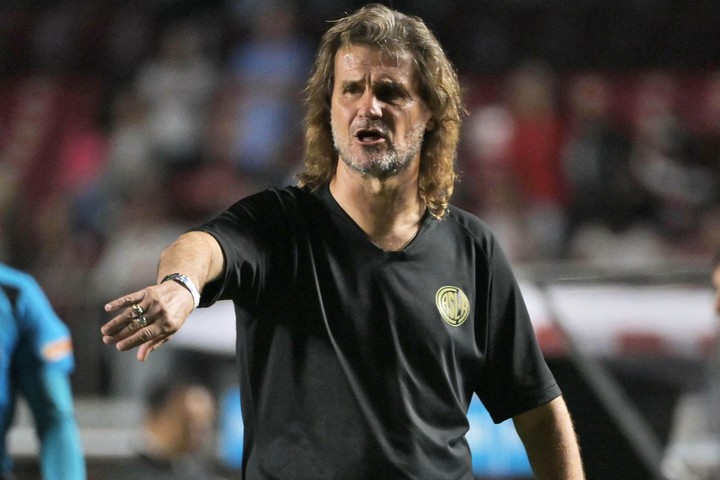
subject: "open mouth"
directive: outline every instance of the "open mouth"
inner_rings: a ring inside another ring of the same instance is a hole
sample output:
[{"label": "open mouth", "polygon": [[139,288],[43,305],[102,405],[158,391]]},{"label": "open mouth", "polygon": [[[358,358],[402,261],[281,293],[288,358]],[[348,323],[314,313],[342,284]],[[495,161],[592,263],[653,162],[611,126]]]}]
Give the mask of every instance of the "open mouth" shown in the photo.
[{"label": "open mouth", "polygon": [[384,142],[386,138],[383,133],[378,130],[374,129],[364,129],[357,131],[355,135],[361,144],[374,144]]}]

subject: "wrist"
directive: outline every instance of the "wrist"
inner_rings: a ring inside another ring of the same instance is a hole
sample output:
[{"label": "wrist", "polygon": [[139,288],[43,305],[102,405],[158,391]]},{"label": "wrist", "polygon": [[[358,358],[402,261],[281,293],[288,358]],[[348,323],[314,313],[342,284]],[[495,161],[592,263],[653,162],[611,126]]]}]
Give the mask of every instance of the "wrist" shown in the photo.
[{"label": "wrist", "polygon": [[171,280],[181,285],[189,291],[193,298],[194,305],[195,309],[199,304],[201,295],[198,289],[189,277],[183,274],[179,273],[173,273],[164,277],[160,282],[161,283]]}]

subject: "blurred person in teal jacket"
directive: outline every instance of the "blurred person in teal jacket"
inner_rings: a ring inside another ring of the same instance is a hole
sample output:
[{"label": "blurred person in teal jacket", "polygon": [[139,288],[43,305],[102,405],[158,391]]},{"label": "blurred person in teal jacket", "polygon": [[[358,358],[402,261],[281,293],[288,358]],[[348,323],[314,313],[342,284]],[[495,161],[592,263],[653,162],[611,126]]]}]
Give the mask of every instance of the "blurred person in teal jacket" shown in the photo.
[{"label": "blurred person in teal jacket", "polygon": [[11,471],[12,464],[6,444],[7,434],[12,423],[18,394],[25,399],[32,413],[40,446],[40,468],[43,480],[82,480],[86,478],[86,468],[79,433],[73,411],[73,399],[69,377],[74,367],[74,362],[70,332],[55,312],[45,294],[34,278],[27,274],[0,263],[0,480],[8,480],[14,478]]}]

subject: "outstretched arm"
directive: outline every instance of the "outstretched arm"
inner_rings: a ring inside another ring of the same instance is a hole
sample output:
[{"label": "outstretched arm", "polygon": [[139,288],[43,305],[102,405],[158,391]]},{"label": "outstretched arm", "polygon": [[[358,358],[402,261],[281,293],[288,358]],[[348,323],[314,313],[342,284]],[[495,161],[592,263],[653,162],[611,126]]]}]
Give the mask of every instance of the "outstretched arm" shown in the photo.
[{"label": "outstretched arm", "polygon": [[173,334],[179,330],[195,307],[195,301],[189,290],[176,281],[167,281],[160,283],[165,276],[174,273],[180,273],[188,277],[201,292],[206,283],[221,277],[224,266],[224,259],[222,251],[216,240],[211,235],[201,232],[190,232],[182,235],[172,244],[162,251],[159,262],[157,283],[112,301],[105,305],[105,312],[118,312],[117,316],[102,326],[103,342],[107,344],[115,344],[117,349],[123,351],[138,347],[137,358],[143,362],[152,350],[168,340]]},{"label": "outstretched arm", "polygon": [[558,397],[549,403],[518,415],[513,418],[514,425],[524,445],[536,478],[540,480],[584,480],[584,476],[579,447],[569,412],[562,397]]}]

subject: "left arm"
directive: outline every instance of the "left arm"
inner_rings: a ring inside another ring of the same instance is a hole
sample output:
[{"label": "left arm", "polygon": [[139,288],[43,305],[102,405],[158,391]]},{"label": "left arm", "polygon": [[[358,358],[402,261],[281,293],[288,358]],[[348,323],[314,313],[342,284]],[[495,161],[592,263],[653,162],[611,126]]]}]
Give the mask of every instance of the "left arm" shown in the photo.
[{"label": "left arm", "polygon": [[584,480],[584,476],[579,447],[569,412],[562,397],[557,397],[549,403],[517,415],[513,419],[515,427],[524,445],[534,473],[539,480]]}]

